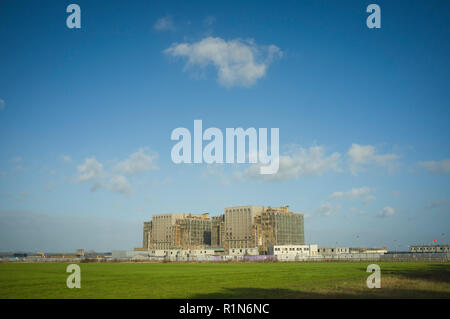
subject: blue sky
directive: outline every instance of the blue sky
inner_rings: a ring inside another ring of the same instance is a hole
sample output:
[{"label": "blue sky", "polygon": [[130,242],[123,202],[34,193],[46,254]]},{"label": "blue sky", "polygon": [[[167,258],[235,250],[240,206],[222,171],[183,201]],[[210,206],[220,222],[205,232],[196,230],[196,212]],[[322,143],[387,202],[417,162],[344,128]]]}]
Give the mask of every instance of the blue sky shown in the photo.
[{"label": "blue sky", "polygon": [[[406,249],[409,244],[448,242],[450,219],[450,149],[449,145],[450,51],[450,6],[447,1],[375,1],[381,8],[381,29],[368,29],[366,8],[372,1],[306,1],[258,1],[131,1],[75,1],[81,8],[81,29],[68,29],[66,7],[74,1],[19,2],[3,0],[0,5],[0,194],[0,250],[37,249],[66,251],[81,247],[104,250],[132,248],[141,244],[141,223],[155,213],[178,212],[220,214],[225,207],[236,205],[290,205],[292,211],[305,213],[306,241],[323,245],[356,246],[387,246],[392,249]],[[193,129],[194,119],[202,119],[204,128],[280,128],[280,174],[268,179],[252,174],[248,164],[230,165],[175,165],[170,158],[172,130],[178,127]],[[19,236],[13,226],[15,217],[23,232],[33,227],[33,235]],[[60,232],[52,233],[51,221],[67,230],[64,241]],[[108,241],[98,241],[92,232],[102,233]],[[232,76],[224,79],[223,74],[228,70]],[[120,234],[117,225],[125,225]],[[96,224],[112,225],[94,228]],[[34,222],[22,224],[28,218]]]}]

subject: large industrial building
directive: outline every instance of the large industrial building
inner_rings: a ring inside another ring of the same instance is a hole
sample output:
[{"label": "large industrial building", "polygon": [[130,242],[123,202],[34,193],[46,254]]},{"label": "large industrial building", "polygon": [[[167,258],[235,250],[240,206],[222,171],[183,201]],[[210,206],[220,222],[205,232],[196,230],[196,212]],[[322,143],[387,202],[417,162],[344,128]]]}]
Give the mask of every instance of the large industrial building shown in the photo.
[{"label": "large industrial building", "polygon": [[239,206],[225,208],[225,214],[210,218],[208,214],[195,215],[189,214],[161,214],[153,215],[152,220],[144,223],[143,240],[143,249],[189,249],[216,248],[221,247],[228,251],[232,249],[257,249],[262,254],[267,254],[270,246],[277,245],[304,245],[304,218],[303,214],[290,212],[288,206],[277,208],[262,206]]},{"label": "large industrial building", "polygon": [[194,214],[158,214],[152,216],[152,221],[144,222],[143,239],[143,248],[150,249],[199,249],[211,246],[211,220],[208,214],[192,215]]},{"label": "large industrial building", "polygon": [[267,254],[269,246],[278,245],[300,245],[304,244],[304,214],[290,212],[288,206],[284,206],[279,208],[274,208],[262,206],[240,206],[236,207],[230,207],[225,209],[225,238],[224,249],[237,248],[258,248],[262,254]]}]

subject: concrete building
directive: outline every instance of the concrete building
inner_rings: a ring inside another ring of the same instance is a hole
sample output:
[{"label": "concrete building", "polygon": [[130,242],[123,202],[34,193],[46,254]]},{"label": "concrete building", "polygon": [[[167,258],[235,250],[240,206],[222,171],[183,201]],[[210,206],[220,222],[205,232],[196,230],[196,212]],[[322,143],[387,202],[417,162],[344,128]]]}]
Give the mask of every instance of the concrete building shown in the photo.
[{"label": "concrete building", "polygon": [[143,248],[149,248],[151,240],[152,228],[152,221],[146,221],[148,222],[144,222],[143,231]]},{"label": "concrete building", "polygon": [[410,252],[421,253],[449,253],[450,251],[450,245],[439,245],[435,244],[437,245],[412,245],[408,248],[410,248]]},{"label": "concrete building", "polygon": [[294,245],[292,244],[300,245],[304,244],[304,215],[296,213],[290,212],[288,206],[277,208],[268,207],[257,219],[259,225],[261,225],[261,231],[257,234],[259,235],[258,242],[259,240],[258,246],[261,252],[267,253],[270,246],[277,245]]},{"label": "concrete building", "polygon": [[253,248],[258,247],[257,234],[257,230],[255,227],[255,218],[263,213],[265,206],[239,206],[233,207],[225,208],[225,238],[224,247],[226,251],[232,248]]},{"label": "concrete building", "polygon": [[262,206],[238,206],[226,208],[224,215],[216,216],[211,219],[208,214],[195,215],[191,214],[159,214],[153,215],[152,220],[144,223],[143,234],[143,248],[135,250],[161,249],[200,249],[213,247],[224,248],[227,252],[231,249],[242,249],[257,248],[260,254],[267,254],[270,246],[277,245],[299,245],[304,244],[304,214],[290,212],[288,206],[277,208]]},{"label": "concrete building", "polygon": [[294,213],[289,211],[289,207],[285,206],[278,208],[274,208],[262,206],[239,206],[225,208],[225,239],[224,246],[226,250],[237,248],[258,248],[261,254],[267,254],[270,246],[284,244],[304,244],[304,218],[303,214]]},{"label": "concrete building", "polygon": [[209,214],[201,214],[197,215],[191,214],[158,214],[152,216],[152,221],[144,222],[143,241],[143,249],[150,249],[199,249],[211,246],[211,229],[212,223]]},{"label": "concrete building", "polygon": [[221,215],[219,216],[214,216],[212,217],[211,226],[211,246],[214,247],[224,247],[225,233],[225,215]]},{"label": "concrete building", "polygon": [[186,249],[200,249],[211,246],[211,228],[212,224],[208,214],[203,214],[201,215],[188,215],[176,220],[172,230],[174,232],[173,236],[174,242],[172,246],[177,248]]},{"label": "concrete building", "polygon": [[174,244],[174,238],[173,227],[175,224],[176,220],[184,217],[184,214],[158,214],[152,216],[151,227],[151,231],[149,235],[149,244],[148,248],[161,249],[168,249],[173,248]]},{"label": "concrete building", "polygon": [[85,255],[85,250],[83,249],[77,249],[75,253],[76,256],[79,257],[84,257]]}]

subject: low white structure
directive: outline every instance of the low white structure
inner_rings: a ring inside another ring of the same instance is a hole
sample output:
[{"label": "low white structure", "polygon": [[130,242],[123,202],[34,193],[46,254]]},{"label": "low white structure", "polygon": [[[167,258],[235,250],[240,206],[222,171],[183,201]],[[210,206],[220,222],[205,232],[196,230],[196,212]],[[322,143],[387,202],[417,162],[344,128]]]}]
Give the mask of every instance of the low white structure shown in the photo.
[{"label": "low white structure", "polygon": [[279,260],[295,260],[312,256],[318,256],[318,245],[313,244],[311,245],[277,245],[269,247],[269,254],[272,255],[272,254]]},{"label": "low white structure", "polygon": [[171,261],[185,261],[192,260],[196,258],[201,259],[207,258],[209,256],[213,256],[216,254],[214,249],[194,249],[190,250],[174,249],[150,249],[149,254],[152,259],[163,259]]},{"label": "low white structure", "polygon": [[136,258],[134,259],[141,258],[146,258],[149,256],[148,252],[144,251],[129,251],[124,250],[120,251],[112,251],[112,255],[111,258],[114,259],[127,259]]},{"label": "low white structure", "polygon": [[350,252],[350,248],[340,247],[322,247],[318,249],[318,254],[321,255],[328,255],[345,254],[349,254]]},{"label": "low white structure", "polygon": [[387,251],[387,247],[383,247],[379,248],[350,248],[350,253],[353,254],[385,254],[389,251]]},{"label": "low white structure", "polygon": [[434,245],[412,245],[408,248],[410,248],[410,252],[421,253],[446,253],[450,252],[450,245],[443,245],[438,244]]},{"label": "low white structure", "polygon": [[153,257],[165,257],[167,254],[167,250],[159,249],[151,249],[148,251],[150,256]]},{"label": "low white structure", "polygon": [[228,254],[231,256],[242,256],[255,255],[259,255],[259,251],[258,248],[230,248]]}]

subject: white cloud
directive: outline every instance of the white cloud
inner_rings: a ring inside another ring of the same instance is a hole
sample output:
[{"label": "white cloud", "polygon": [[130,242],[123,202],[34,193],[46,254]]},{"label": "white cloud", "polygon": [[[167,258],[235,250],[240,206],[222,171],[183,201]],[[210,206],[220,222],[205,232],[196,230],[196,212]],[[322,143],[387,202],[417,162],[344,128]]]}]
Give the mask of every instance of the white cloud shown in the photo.
[{"label": "white cloud", "polygon": [[152,155],[146,154],[146,148],[140,148],[138,151],[132,154],[125,160],[119,163],[115,166],[115,170],[127,175],[133,175],[144,172],[149,170],[153,170],[157,169],[155,162],[158,156],[155,154]]},{"label": "white cloud", "polygon": [[2,99],[0,99],[0,111],[2,111],[5,107],[5,101]]},{"label": "white cloud", "polygon": [[97,180],[101,178],[103,174],[103,165],[100,163],[93,157],[94,158],[86,158],[84,164],[80,165],[77,166],[78,173],[77,180],[77,181],[82,183],[83,182]]},{"label": "white cloud", "polygon": [[376,197],[374,195],[370,195],[366,197],[363,201],[364,204],[367,204],[371,202],[376,200]]},{"label": "white cloud", "polygon": [[450,158],[449,158],[438,161],[431,161],[419,162],[419,165],[423,167],[428,171],[432,173],[439,174],[446,174],[450,173]]},{"label": "white cloud", "polygon": [[242,86],[250,86],[256,83],[257,80],[265,76],[268,66],[277,58],[282,57],[282,52],[276,45],[262,46],[256,45],[253,40],[249,40],[245,41],[238,39],[227,41],[218,37],[208,37],[194,43],[174,43],[163,53],[178,57],[183,57],[187,58],[187,62],[186,67],[192,67],[197,66],[202,69],[212,64],[217,70],[219,84],[225,87]]},{"label": "white cloud", "polygon": [[378,217],[390,217],[396,214],[396,210],[394,208],[387,206],[382,209],[382,210],[378,215]]},{"label": "white cloud", "polygon": [[91,191],[95,191],[103,186],[101,182],[104,176],[103,171],[103,165],[100,163],[94,158],[86,158],[84,164],[77,166],[78,176],[77,174],[76,181],[80,183],[89,182],[93,182],[91,189]]},{"label": "white cloud", "polygon": [[126,195],[131,194],[133,190],[130,184],[126,178],[125,176],[119,175],[115,175],[113,176],[112,176],[109,182],[108,187],[111,191],[120,193]]},{"label": "white cloud", "polygon": [[103,165],[94,158],[86,158],[83,164],[77,166],[78,173],[75,180],[79,183],[89,182],[93,183],[90,191],[94,191],[100,188],[127,195],[133,193],[133,187],[124,175],[135,175],[152,169],[156,169],[155,160],[157,158],[157,154],[151,155],[146,154],[146,148],[140,148],[138,151],[132,154],[125,160],[116,164],[113,171],[109,170],[104,171]]},{"label": "white cloud", "polygon": [[333,216],[340,207],[339,205],[333,206],[331,203],[327,202],[323,204],[319,207],[319,208],[315,210],[314,214],[318,216],[327,216],[325,217]]},{"label": "white cloud", "polygon": [[279,169],[276,174],[262,175],[261,176],[259,168],[260,164],[254,164],[242,173],[235,174],[239,179],[253,178],[268,181],[278,181],[296,179],[307,176],[316,176],[321,175],[329,171],[339,172],[340,170],[339,166],[340,154],[335,152],[330,155],[326,156],[324,147],[320,146],[313,146],[308,149],[300,148],[288,155],[280,156]]},{"label": "white cloud", "polygon": [[163,17],[157,20],[154,26],[154,29],[158,31],[164,31],[168,30],[172,31],[176,29],[175,28],[172,17],[168,16],[164,17]]},{"label": "white cloud", "polygon": [[330,195],[330,199],[350,198],[359,198],[362,196],[366,195],[371,192],[371,188],[364,186],[365,187],[357,188],[353,188],[350,190],[346,192],[335,192]]},{"label": "white cloud", "polygon": [[353,175],[357,175],[364,165],[371,164],[375,164],[381,166],[387,167],[388,169],[392,169],[399,164],[395,161],[400,157],[398,155],[393,153],[387,154],[378,154],[376,148],[371,145],[365,145],[353,144],[350,148],[347,153],[350,159],[350,170]]}]

